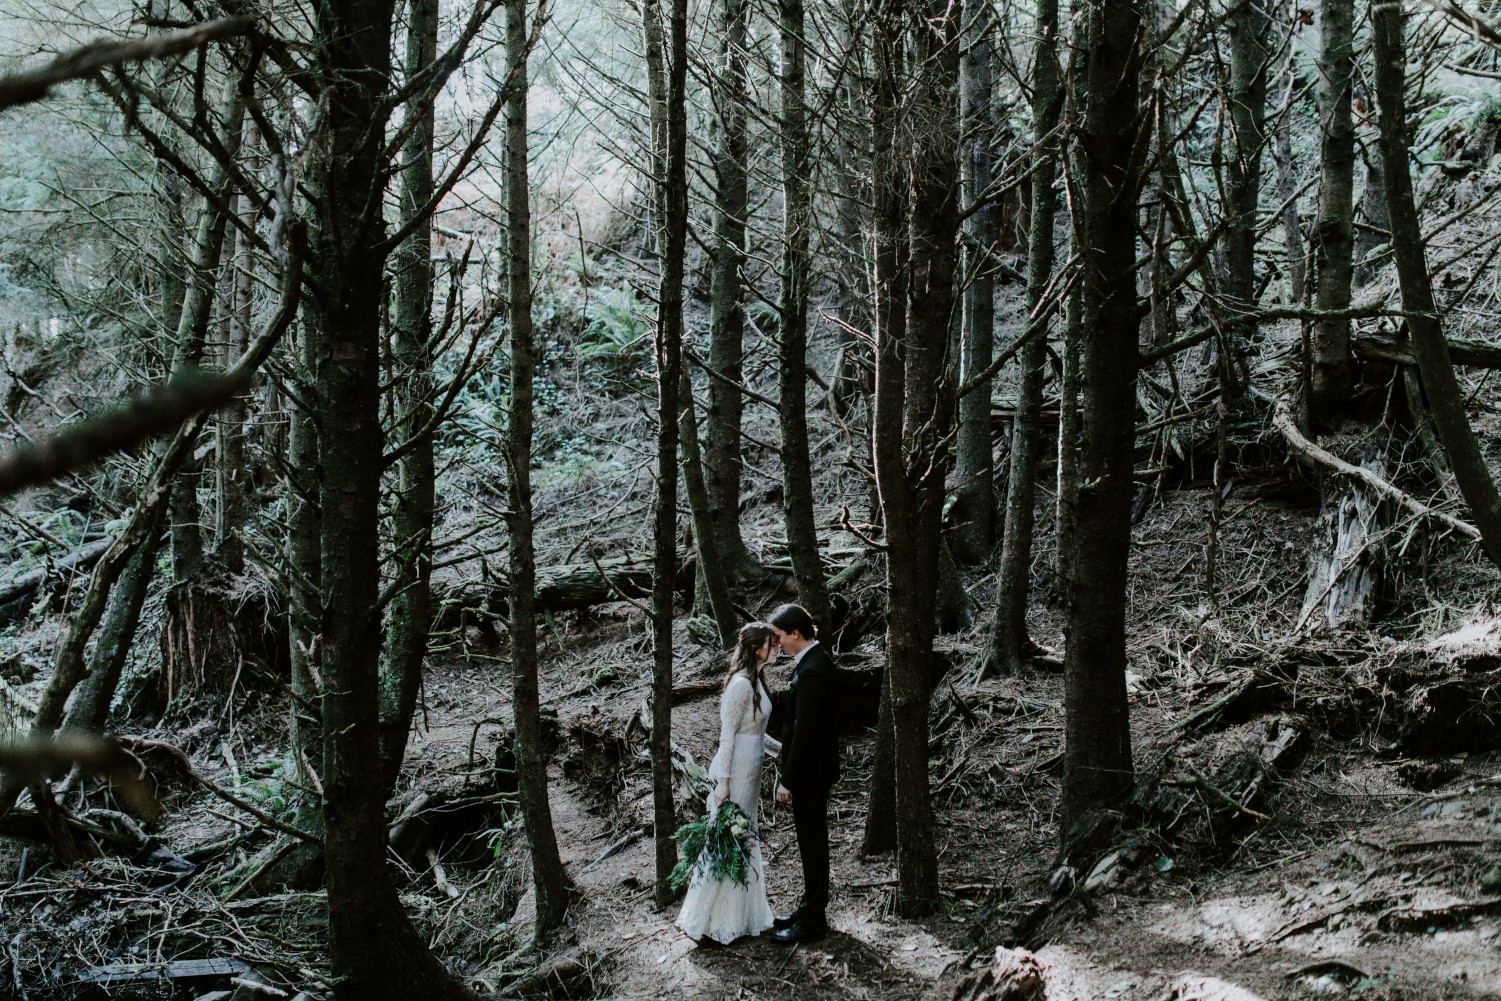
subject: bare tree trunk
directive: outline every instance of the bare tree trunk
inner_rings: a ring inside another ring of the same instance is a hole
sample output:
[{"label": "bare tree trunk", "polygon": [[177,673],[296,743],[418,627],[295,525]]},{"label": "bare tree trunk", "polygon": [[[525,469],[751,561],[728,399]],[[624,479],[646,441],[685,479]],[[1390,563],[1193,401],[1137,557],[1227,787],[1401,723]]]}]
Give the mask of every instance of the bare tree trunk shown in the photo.
[{"label": "bare tree trunk", "polygon": [[665,36],[661,0],[644,0],[642,7],[651,109],[652,160],[660,273],[656,341],[659,400],[658,422],[658,491],[654,526],[655,566],[652,607],[653,650],[651,745],[655,860],[655,900],[661,907],[673,898],[669,878],[678,857],[672,835],[676,829],[671,752],[671,723],[673,584],[676,574],[677,453],[680,374],[683,336],[683,280],[687,230],[686,119],[687,0],[672,0]]},{"label": "bare tree trunk", "polygon": [[1471,510],[1491,560],[1501,566],[1501,497],[1486,465],[1469,420],[1434,302],[1408,165],[1408,141],[1405,114],[1405,51],[1401,6],[1397,3],[1376,3],[1372,8],[1375,89],[1379,111],[1380,141],[1392,246],[1414,354],[1438,435],[1443,444],[1462,496]]},{"label": "bare tree trunk", "polygon": [[[1067,586],[1072,577],[1071,555],[1075,534],[1077,504],[1080,427],[1079,399],[1081,386],[1082,298],[1078,287],[1069,292],[1066,305],[1062,352],[1062,376],[1060,382],[1060,406],[1058,446],[1055,571],[1067,606]],[[1077,229],[1071,237],[1071,248],[1074,254],[1078,253]]]},{"label": "bare tree trunk", "polygon": [[136,634],[140,616],[154,571],[165,517],[162,511],[147,529],[140,544],[111,591],[109,605],[99,628],[99,636],[89,663],[87,675],[76,690],[62,724],[64,729],[103,733],[110,707]]},{"label": "bare tree trunk", "polygon": [[[835,211],[833,237],[840,292],[834,306],[840,355],[831,386],[830,402],[836,414],[847,421],[857,412],[858,401],[868,397],[870,386],[870,348],[856,332],[870,330],[868,273],[861,222],[865,172],[869,167],[869,136],[865,131],[858,103],[863,99],[856,86],[864,74],[849,73],[843,77],[833,99],[840,110],[830,119],[835,128],[836,156],[833,164]],[[845,0],[839,6],[836,28],[838,50],[852,67],[864,67],[862,46],[864,6]]]},{"label": "bare tree trunk", "polygon": [[[959,168],[958,99],[960,13],[945,0],[930,0],[913,12],[911,39],[913,57],[910,242],[911,264],[904,343],[899,346],[881,337],[877,358],[876,472],[880,485],[889,550],[887,650],[894,732],[898,885],[895,909],[904,916],[924,915],[936,904],[938,887],[928,764],[928,712],[936,593],[939,573],[942,511],[949,460],[947,440],[954,426],[955,387],[948,353],[956,300]],[[892,411],[900,391],[900,418]]]},{"label": "bare tree trunk", "polygon": [[695,594],[695,606],[706,607],[715,622],[721,646],[728,649],[732,646],[739,623],[728,586],[727,571],[719,549],[719,539],[714,527],[706,486],[695,411],[693,391],[686,364],[680,364],[679,405],[679,441],[682,460],[684,490],[688,499],[698,561],[696,574],[703,591]]},{"label": "bare tree trunk", "polygon": [[[709,365],[738,384],[743,378],[743,273],[748,210],[745,49],[748,13],[747,0],[722,0],[721,66],[716,82],[721,113],[719,141],[713,160],[716,178],[715,231],[715,257],[712,270]],[[754,566],[740,529],[741,435],[743,399],[739,388],[711,378],[705,425],[704,474],[719,552],[728,576],[738,577]]]},{"label": "bare tree trunk", "polygon": [[[290,806],[297,829],[321,836],[324,832],[321,779],[314,767],[323,739],[317,708],[322,698],[320,658],[321,582],[319,446],[315,415],[302,407],[315,399],[313,339],[305,326],[297,349],[299,397],[292,405],[287,442],[286,479],[289,505],[287,546],[286,591],[291,700],[289,728],[293,770],[297,783]],[[308,889],[323,882],[323,847],[288,837],[269,849],[252,885],[261,893],[274,892],[277,888]]]},{"label": "bare tree trunk", "polygon": [[[242,536],[248,512],[246,475],[245,432],[248,393],[238,396],[219,412],[216,431],[217,541],[215,554],[229,574],[238,574],[244,569],[244,544]],[[226,327],[229,333],[223,356],[225,366],[233,363],[244,351],[251,335],[254,282],[253,276],[254,258],[250,239],[243,230],[236,230],[235,252],[228,265]],[[241,194],[238,198],[237,215],[242,226],[255,230],[256,211],[249,195]],[[241,142],[242,151],[253,148],[256,127],[247,119]]]},{"label": "bare tree trunk", "polygon": [[383,453],[380,348],[385,256],[379,198],[369,204],[386,165],[382,148],[388,117],[395,0],[333,0],[317,7],[317,67],[325,88],[324,154],[312,161],[310,184],[315,191],[312,272],[318,420],[328,437],[319,453],[323,479],[320,540],[323,775],[329,959],[339,1001],[474,997],[438,963],[409,922],[386,868],[385,798],[379,747],[379,506]]},{"label": "bare tree trunk", "polygon": [[[902,92],[905,85],[905,0],[896,0],[876,11],[871,23],[874,75],[872,87],[872,180],[874,211],[873,285],[875,294],[876,366],[872,419],[872,449],[883,518],[888,527],[896,514],[888,504],[886,481],[889,477],[893,490],[903,485],[902,416],[904,375],[900,356],[906,336],[908,284],[908,235],[906,230]],[[862,850],[868,855],[896,848],[896,739],[893,718],[892,671],[884,671],[880,698],[869,802]],[[883,463],[895,471],[888,477],[882,474]]]},{"label": "bare tree trunk", "polygon": [[1075,219],[1083,260],[1081,309],[1084,386],[1073,546],[1071,550],[1065,670],[1065,767],[1062,802],[1064,832],[1088,810],[1106,804],[1131,786],[1132,770],[1125,674],[1125,610],[1132,490],[1137,344],[1135,262],[1136,195],[1141,185],[1141,165],[1133,158],[1140,119],[1137,42],[1142,20],[1136,4],[1090,0],[1084,11],[1083,74],[1080,83],[1084,106],[1072,182],[1080,197]]},{"label": "bare tree trunk", "polygon": [[528,114],[526,0],[508,0],[506,7],[507,66],[514,89],[506,106],[507,252],[508,304],[512,346],[507,446],[510,601],[510,619],[516,764],[519,796],[531,859],[536,901],[536,934],[542,940],[562,924],[568,907],[571,884],[561,862],[549,803],[546,753],[542,732],[538,679],[531,473],[532,459],[534,354],[527,125]]},{"label": "bare tree trunk", "polygon": [[[957,484],[951,517],[956,526],[952,534],[955,553],[965,563],[977,564],[991,558],[995,542],[995,499],[991,417],[991,382],[989,378],[960,401],[955,474]],[[965,53],[961,61],[960,112],[962,125],[964,197],[972,204],[991,184],[993,157],[992,95],[990,65],[993,56],[991,0],[969,0],[964,6]],[[960,355],[961,380],[987,369],[992,360],[994,317],[994,269],[988,260],[996,238],[992,206],[987,203],[976,210],[965,223],[966,254],[963,333]],[[1033,177],[1034,192],[1039,181]]]},{"label": "bare tree trunk", "polygon": [[[1035,499],[1036,457],[1041,427],[1041,397],[1047,338],[1038,336],[1020,351],[1021,377],[1012,435],[1004,532],[994,628],[986,658],[987,666],[1003,674],[1014,674],[1025,664],[1028,635],[1026,621],[1030,577]],[[1059,143],[1051,136],[1058,124],[1062,104],[1055,47],[1058,28],[1058,0],[1038,0],[1033,61],[1033,167],[1028,269],[1028,315],[1034,314],[1051,276],[1054,254],[1055,197],[1053,187]]]},{"label": "bare tree trunk", "polygon": [[[1319,91],[1321,127],[1319,217],[1315,232],[1315,262],[1317,273],[1315,307],[1322,312],[1348,309],[1351,299],[1353,232],[1354,131],[1352,116],[1353,28],[1354,0],[1322,0],[1320,10],[1321,37]],[[1326,424],[1347,405],[1353,374],[1349,320],[1329,318],[1314,323],[1311,365],[1311,407],[1317,419]]]},{"label": "bare tree trunk", "polygon": [[1360,205],[1360,213],[1363,225],[1358,228],[1353,255],[1354,265],[1352,276],[1353,286],[1360,287],[1366,285],[1374,278],[1380,266],[1379,259],[1382,255],[1375,255],[1377,260],[1368,261],[1379,248],[1390,243],[1390,225],[1384,176],[1384,158],[1377,143],[1364,146],[1366,173],[1366,179]]},{"label": "bare tree trunk", "polygon": [[1293,109],[1292,96],[1295,90],[1292,55],[1290,55],[1279,86],[1281,109],[1275,128],[1273,154],[1277,169],[1277,200],[1281,208],[1284,239],[1284,256],[1289,275],[1289,296],[1291,303],[1301,305],[1305,300],[1306,270],[1306,255],[1299,223],[1297,170],[1294,163],[1291,144]]},{"label": "bare tree trunk", "polygon": [[785,525],[800,602],[822,627],[830,625],[830,610],[815,521],[807,427],[806,358],[810,231],[812,224],[812,165],[806,117],[804,69],[804,0],[779,0],[781,35],[781,112],[780,131],[784,212],[779,334],[780,357],[779,372],[781,449]]},{"label": "bare tree trunk", "polygon": [[[201,362],[212,311],[215,286],[226,238],[227,216],[223,206],[234,197],[221,169],[215,188],[219,197],[205,200],[195,236],[193,257],[187,270],[187,283],[176,329],[174,369]],[[201,577],[204,561],[204,545],[201,524],[201,510],[197,495],[197,463],[189,456],[183,470],[173,484],[170,503],[171,545],[174,583],[183,583]],[[236,155],[240,147],[245,110],[243,98],[236,92],[229,100],[224,141],[230,157]]]},{"label": "bare tree trunk", "polygon": [[[1240,5],[1230,20],[1231,60],[1230,100],[1233,131],[1228,169],[1228,204],[1226,208],[1231,220],[1224,237],[1225,271],[1223,291],[1232,309],[1241,313],[1254,309],[1256,221],[1261,173],[1262,148],[1265,142],[1265,113],[1267,82],[1267,49],[1270,21],[1265,4],[1259,0]],[[1228,340],[1232,357],[1244,356],[1258,329],[1255,321],[1240,321],[1229,332]],[[1225,358],[1221,366],[1223,386],[1233,399],[1245,392],[1236,372],[1240,366]]]},{"label": "bare tree trunk", "polygon": [[[427,650],[430,621],[430,587],[435,500],[434,448],[431,437],[424,434],[398,463],[393,532],[398,591],[388,611],[380,677],[381,757],[383,781],[388,794],[394,788],[404,757]],[[431,261],[431,219],[423,219],[395,253],[392,362],[398,443],[423,432],[433,413],[432,302],[434,271]],[[403,224],[421,212],[433,194],[434,109],[432,100],[409,105],[405,113],[417,121],[404,146],[400,198]],[[413,0],[409,3],[405,69],[407,80],[417,77],[436,58],[439,22],[439,0]]]}]

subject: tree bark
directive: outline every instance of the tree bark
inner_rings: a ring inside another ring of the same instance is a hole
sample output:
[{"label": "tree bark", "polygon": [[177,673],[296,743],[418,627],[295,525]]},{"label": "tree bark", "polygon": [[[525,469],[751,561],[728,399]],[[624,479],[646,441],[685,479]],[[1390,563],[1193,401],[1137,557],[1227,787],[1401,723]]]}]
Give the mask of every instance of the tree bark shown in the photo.
[{"label": "tree bark", "polygon": [[[195,235],[193,256],[186,273],[187,283],[176,329],[174,353],[174,369],[199,362],[202,357],[213,306],[214,291],[226,237],[227,214],[222,207],[233,199],[233,189],[221,168],[216,179],[219,197],[205,200]],[[197,495],[197,463],[189,456],[183,471],[173,483],[170,505],[171,547],[174,582],[181,583],[197,578],[203,571],[204,545],[200,521],[201,511]],[[246,109],[243,99],[236,91],[229,100],[222,139],[230,156],[238,155]]]},{"label": "tree bark", "polygon": [[732,648],[739,621],[729,590],[727,569],[720,552],[706,487],[691,381],[685,364],[680,362],[679,405],[679,441],[682,460],[683,482],[694,530],[694,540],[698,558],[697,575],[703,591],[695,594],[695,606],[707,608],[715,623],[721,646],[726,649]]},{"label": "tree bark", "polygon": [[1489,557],[1501,566],[1501,500],[1474,435],[1435,306],[1408,165],[1408,142],[1405,114],[1405,47],[1400,3],[1378,3],[1372,7],[1372,29],[1381,152],[1392,245],[1412,346],[1434,423],[1465,501],[1469,506]]},{"label": "tree bark", "polygon": [[506,7],[507,66],[514,89],[506,105],[507,258],[508,302],[512,344],[507,442],[509,566],[512,589],[510,612],[516,766],[519,796],[531,859],[536,902],[536,934],[540,941],[560,927],[566,914],[571,886],[559,854],[549,802],[546,752],[542,735],[534,593],[536,570],[533,546],[532,491],[530,477],[533,432],[534,330],[532,320],[528,115],[526,0],[508,0]]},{"label": "tree bark", "polygon": [[[1020,355],[1021,375],[1011,441],[1007,498],[995,621],[986,666],[1008,676],[1025,665],[1028,640],[1026,620],[1030,577],[1035,500],[1036,458],[1040,434],[1043,369],[1046,358],[1046,338],[1038,335],[1024,346]],[[1028,263],[1028,316],[1034,314],[1051,276],[1054,256],[1055,198],[1053,188],[1058,150],[1057,140],[1051,137],[1058,123],[1062,103],[1055,46],[1058,27],[1058,0],[1039,0],[1037,5],[1033,65],[1033,171]]]},{"label": "tree bark", "polygon": [[[873,289],[875,294],[876,362],[872,418],[872,451],[883,520],[888,527],[897,515],[887,501],[887,480],[894,490],[902,484],[902,416],[903,394],[902,345],[906,338],[908,282],[908,236],[905,225],[905,184],[901,96],[905,83],[905,0],[896,0],[876,11],[871,22],[874,79],[872,86],[872,181],[874,213]],[[866,821],[863,850],[869,855],[896,847],[896,757],[891,673],[888,669],[882,683],[873,764],[872,789]],[[883,464],[892,471],[884,476]]]},{"label": "tree bark", "polygon": [[[244,543],[242,535],[248,512],[245,428],[248,392],[235,397],[218,415],[216,430],[217,541],[215,555],[231,576],[244,570]],[[235,252],[228,263],[226,289],[228,296],[225,327],[229,334],[224,347],[224,365],[229,366],[243,353],[251,335],[254,282],[252,271],[254,259],[250,237],[241,229],[236,229]],[[254,232],[256,214],[251,198],[243,193],[237,197],[237,215],[242,225]],[[243,125],[241,151],[253,148],[256,133],[254,124],[247,120]],[[246,172],[254,176],[253,167],[246,165]]]},{"label": "tree bark", "polygon": [[669,878],[678,856],[671,835],[676,829],[671,752],[671,724],[673,585],[676,573],[677,449],[683,330],[683,280],[687,231],[686,120],[687,0],[672,0],[665,33],[661,0],[644,0],[642,7],[651,112],[652,156],[659,265],[656,358],[659,396],[658,427],[658,490],[654,525],[655,571],[651,611],[653,643],[651,748],[655,860],[655,901],[663,907],[673,898]]},{"label": "tree bark", "polygon": [[960,12],[944,0],[929,0],[913,12],[911,39],[915,77],[911,93],[910,212],[908,223],[911,262],[904,343],[880,337],[877,357],[876,472],[880,486],[888,545],[888,614],[887,649],[894,742],[898,882],[895,909],[906,917],[926,914],[936,903],[938,886],[928,759],[928,706],[945,482],[950,463],[947,440],[954,423],[955,387],[947,359],[956,295],[959,169],[958,98]]},{"label": "tree bark", "polygon": [[[1082,300],[1081,291],[1077,287],[1069,292],[1066,305],[1062,349],[1062,376],[1060,382],[1060,399],[1057,476],[1055,569],[1066,608],[1068,603],[1067,586],[1072,577],[1071,555],[1075,534],[1077,504],[1080,428],[1079,400],[1081,386]],[[1078,254],[1077,233],[1071,239],[1072,254]]]},{"label": "tree bark", "polygon": [[[1317,279],[1315,306],[1320,311],[1344,310],[1350,307],[1353,266],[1353,184],[1355,159],[1352,94],[1354,0],[1321,0],[1320,17],[1321,34],[1319,92],[1321,126],[1319,212],[1314,238]],[[1348,319],[1321,319],[1313,325],[1310,401],[1316,420],[1325,425],[1347,405],[1354,372]]]},{"label": "tree bark", "polygon": [[[988,378],[960,401],[956,454],[953,547],[959,559],[972,565],[990,559],[995,545],[995,499],[991,417],[991,382]],[[960,101],[963,145],[963,176],[965,201],[974,203],[991,184],[993,160],[992,94],[990,64],[993,56],[991,3],[987,0],[969,0],[964,5],[965,53],[961,61]],[[993,349],[995,279],[989,256],[996,238],[993,208],[986,202],[965,221],[966,253],[963,334],[960,354],[961,382],[990,366]],[[1042,180],[1033,176],[1034,193]]]},{"label": "tree bark", "polygon": [[311,162],[316,217],[312,273],[318,420],[328,438],[319,458],[323,474],[320,536],[323,775],[329,959],[338,999],[473,998],[435,959],[408,920],[388,873],[379,738],[379,501],[384,448],[380,414],[380,346],[385,257],[380,200],[370,201],[388,167],[382,150],[388,115],[395,0],[332,0],[317,7],[315,58],[325,91],[324,154]]},{"label": "tree bark", "polygon": [[811,145],[806,121],[805,82],[804,0],[779,0],[781,39],[780,95],[781,99],[780,139],[784,217],[779,318],[779,397],[784,519],[799,600],[817,623],[826,628],[830,625],[830,610],[816,528],[807,427],[806,362],[810,230],[813,224]]},{"label": "tree bark", "polygon": [[[381,773],[388,796],[394,788],[404,757],[427,650],[430,625],[430,588],[435,501],[434,447],[431,436],[422,434],[433,415],[432,300],[431,219],[416,220],[416,227],[395,253],[392,355],[397,434],[403,445],[409,437],[420,436],[397,464],[393,532],[399,590],[389,606],[380,674]],[[416,120],[404,145],[400,200],[403,224],[420,213],[433,194],[434,112],[432,98],[410,104],[405,113]],[[410,0],[405,65],[407,79],[414,79],[436,59],[439,22],[439,0]]]},{"label": "tree bark", "polygon": [[[870,388],[870,352],[866,342],[855,331],[870,331],[868,272],[861,219],[865,185],[863,176],[869,169],[869,136],[863,125],[862,95],[857,88],[864,75],[846,74],[832,98],[836,105],[836,162],[832,164],[835,205],[833,235],[835,265],[839,270],[840,289],[834,306],[840,355],[831,384],[830,403],[837,416],[850,421],[861,399],[868,399]],[[852,67],[866,65],[862,47],[864,6],[849,0],[842,0],[836,16],[837,49]]]},{"label": "tree bark", "polygon": [[1065,670],[1065,750],[1061,829],[1065,831],[1088,810],[1105,804],[1132,787],[1132,766],[1125,677],[1125,603],[1131,515],[1137,345],[1135,262],[1135,205],[1142,178],[1134,150],[1141,112],[1138,105],[1137,42],[1142,20],[1137,4],[1090,0],[1084,11],[1081,87],[1084,106],[1077,153],[1071,166],[1080,201],[1076,216],[1082,260],[1081,315],[1084,384],[1073,546],[1070,559]]},{"label": "tree bark", "polygon": [[[709,365],[736,383],[743,381],[743,274],[748,210],[745,50],[748,14],[747,0],[721,0],[721,66],[715,80],[721,112],[719,140],[713,160],[716,179],[714,228],[715,254],[712,266]],[[742,394],[736,386],[710,379],[705,427],[704,475],[719,552],[728,576],[739,577],[755,565],[744,543],[740,525],[741,444]]]},{"label": "tree bark", "polygon": [[[1229,23],[1231,50],[1230,108],[1233,126],[1226,212],[1232,217],[1224,236],[1225,277],[1222,289],[1231,309],[1245,312],[1254,309],[1256,220],[1261,174],[1262,148],[1265,142],[1268,42],[1270,20],[1265,2],[1251,2],[1240,5]],[[1258,329],[1254,320],[1236,323],[1227,334],[1232,357],[1244,356]],[[1232,399],[1245,392],[1231,359],[1221,360],[1222,384]]]},{"label": "tree bark", "polygon": [[64,729],[102,733],[139,624],[140,616],[155,568],[165,517],[163,512],[159,512],[154,523],[148,527],[142,540],[111,592],[108,608],[99,628],[99,636],[89,662],[88,673],[75,692],[62,724]]},{"label": "tree bark", "polygon": [[1364,225],[1358,229],[1353,255],[1354,265],[1352,276],[1353,286],[1360,287],[1366,285],[1374,278],[1380,266],[1379,258],[1383,255],[1375,255],[1377,249],[1389,243],[1390,225],[1384,176],[1383,156],[1378,143],[1363,147],[1365,155],[1366,179],[1360,205],[1360,212]]},{"label": "tree bark", "polygon": [[1299,221],[1297,172],[1292,153],[1292,120],[1294,112],[1292,97],[1296,89],[1295,84],[1293,60],[1290,55],[1282,73],[1279,89],[1282,107],[1275,126],[1273,153],[1277,171],[1277,202],[1281,206],[1284,241],[1284,256],[1289,278],[1289,297],[1292,305],[1301,305],[1305,302],[1306,284],[1306,256]]}]

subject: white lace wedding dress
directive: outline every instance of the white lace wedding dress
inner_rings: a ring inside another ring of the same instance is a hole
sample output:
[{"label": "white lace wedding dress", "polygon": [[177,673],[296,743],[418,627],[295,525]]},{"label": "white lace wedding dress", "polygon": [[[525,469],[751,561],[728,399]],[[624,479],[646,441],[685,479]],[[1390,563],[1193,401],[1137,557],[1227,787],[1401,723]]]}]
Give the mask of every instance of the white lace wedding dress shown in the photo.
[{"label": "white lace wedding dress", "polygon": [[[754,692],[749,678],[738,674],[727,686],[721,700],[721,735],[719,748],[709,768],[709,777],[716,783],[727,775],[730,780],[730,799],[746,813],[754,827],[758,822],[759,779],[763,755],[779,751],[779,743],[764,734],[772,703],[766,691]],[[753,842],[751,850],[752,862],[747,886],[739,886],[730,880],[712,879],[701,872],[693,875],[676,925],[695,940],[707,937],[725,945],[742,936],[755,935],[772,926],[773,915],[766,898],[764,869],[759,842]],[[712,790],[705,805],[711,814],[717,811]]]}]

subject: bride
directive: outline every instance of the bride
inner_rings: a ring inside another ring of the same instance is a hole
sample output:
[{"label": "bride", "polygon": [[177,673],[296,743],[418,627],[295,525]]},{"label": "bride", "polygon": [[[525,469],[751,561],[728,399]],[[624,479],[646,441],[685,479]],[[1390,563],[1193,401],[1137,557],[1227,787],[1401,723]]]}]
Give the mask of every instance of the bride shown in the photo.
[{"label": "bride", "polygon": [[[780,744],[764,733],[772,702],[762,676],[763,666],[777,654],[778,645],[770,625],[755,621],[740,628],[721,700],[721,737],[718,751],[709,767],[709,777],[717,783],[706,804],[711,816],[727,798],[747,814],[753,827],[758,823],[759,776],[763,754],[778,752]],[[725,945],[742,936],[757,934],[773,926],[773,915],[766,898],[760,843],[752,841],[748,885],[739,886],[729,879],[714,879],[702,872],[693,875],[676,925],[696,941],[706,937]]]}]

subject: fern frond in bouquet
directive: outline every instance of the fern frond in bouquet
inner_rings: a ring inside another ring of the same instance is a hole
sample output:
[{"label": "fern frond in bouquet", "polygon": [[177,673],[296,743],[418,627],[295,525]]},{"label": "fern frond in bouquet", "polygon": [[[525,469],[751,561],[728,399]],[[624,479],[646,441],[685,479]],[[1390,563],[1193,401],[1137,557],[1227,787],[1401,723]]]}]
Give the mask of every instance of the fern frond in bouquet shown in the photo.
[{"label": "fern frond in bouquet", "polygon": [[674,892],[683,888],[700,872],[711,879],[729,879],[739,886],[748,886],[752,864],[750,852],[756,833],[744,811],[732,801],[726,800],[712,816],[708,814],[681,827],[672,837],[681,843],[681,858],[671,874],[669,882]]}]

